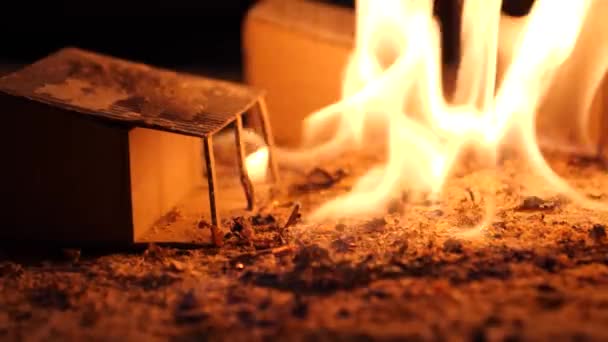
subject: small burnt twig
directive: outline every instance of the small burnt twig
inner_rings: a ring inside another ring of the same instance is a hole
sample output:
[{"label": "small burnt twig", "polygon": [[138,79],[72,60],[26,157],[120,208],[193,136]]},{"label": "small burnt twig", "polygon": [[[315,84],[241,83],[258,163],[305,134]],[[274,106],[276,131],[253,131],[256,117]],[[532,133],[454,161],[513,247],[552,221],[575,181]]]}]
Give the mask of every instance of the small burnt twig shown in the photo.
[{"label": "small burnt twig", "polygon": [[466,190],[468,194],[471,201],[471,202],[475,203],[475,196],[473,192],[470,188],[466,188]]},{"label": "small burnt twig", "polygon": [[531,211],[548,210],[552,210],[557,207],[559,203],[549,200],[545,200],[536,196],[527,196],[520,205],[515,208],[518,211]]},{"label": "small burnt twig", "polygon": [[283,231],[296,223],[301,217],[300,210],[301,206],[300,203],[296,202],[297,203],[294,203],[292,211],[288,219],[282,229],[282,231]]},{"label": "small burnt twig", "polygon": [[295,246],[291,245],[285,245],[283,246],[255,251],[254,255],[257,256],[271,254],[276,255],[280,255],[285,253],[290,252],[295,250]]}]

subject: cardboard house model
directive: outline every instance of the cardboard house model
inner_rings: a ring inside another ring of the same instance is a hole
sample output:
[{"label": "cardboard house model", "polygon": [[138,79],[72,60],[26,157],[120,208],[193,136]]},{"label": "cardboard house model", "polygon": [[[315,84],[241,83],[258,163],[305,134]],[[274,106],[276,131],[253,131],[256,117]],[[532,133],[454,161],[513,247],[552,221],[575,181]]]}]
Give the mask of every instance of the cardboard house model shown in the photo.
[{"label": "cardboard house model", "polygon": [[[0,136],[0,153],[3,161],[0,173],[3,195],[1,240],[25,240],[91,242],[134,242],[193,188],[205,184],[203,165],[207,166],[211,223],[216,226],[220,223],[215,204],[215,177],[212,135],[234,122],[241,179],[250,208],[253,202],[253,191],[244,166],[243,146],[241,142],[242,114],[255,110],[260,116],[267,144],[272,148],[272,138],[260,92],[241,85],[158,69],[76,49],[69,47],[0,80],[0,110],[3,120],[3,132]],[[276,178],[276,167],[270,158],[271,171]]]}]

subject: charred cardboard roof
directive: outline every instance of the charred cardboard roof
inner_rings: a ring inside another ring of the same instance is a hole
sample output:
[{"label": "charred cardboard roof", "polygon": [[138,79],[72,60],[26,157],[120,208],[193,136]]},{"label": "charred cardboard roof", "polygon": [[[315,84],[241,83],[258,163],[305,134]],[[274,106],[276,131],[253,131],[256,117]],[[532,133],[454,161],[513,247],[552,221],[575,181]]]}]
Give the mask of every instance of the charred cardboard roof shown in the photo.
[{"label": "charred cardboard roof", "polygon": [[145,127],[200,137],[204,137],[217,132],[234,120],[236,115],[240,115],[251,108],[262,94],[258,91],[243,85],[160,69],[74,48],[65,48],[21,70],[0,79],[0,92],[15,96],[21,97],[97,118],[121,122],[133,126]]}]

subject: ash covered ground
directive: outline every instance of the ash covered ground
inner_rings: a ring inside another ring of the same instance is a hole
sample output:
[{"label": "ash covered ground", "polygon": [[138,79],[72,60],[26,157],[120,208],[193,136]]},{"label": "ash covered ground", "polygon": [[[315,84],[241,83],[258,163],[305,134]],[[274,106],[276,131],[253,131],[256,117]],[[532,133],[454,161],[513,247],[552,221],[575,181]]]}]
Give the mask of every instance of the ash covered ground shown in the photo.
[{"label": "ash covered ground", "polygon": [[[385,214],[361,219],[339,219],[322,223],[307,223],[306,216],[321,202],[348,191],[356,178],[374,160],[361,158],[354,160],[343,159],[305,174],[290,175],[284,191],[248,215],[226,220],[224,247],[151,245],[138,248],[117,250],[40,248],[32,246],[3,246],[0,255],[0,340],[195,340],[469,340],[473,341],[568,340],[608,340],[608,246],[606,213],[584,209],[570,201],[533,185],[532,173],[516,161],[504,160],[496,169],[464,167],[454,173],[440,198],[432,199],[404,193],[392,202]],[[608,176],[601,163],[582,158],[552,156],[552,166],[588,197],[608,201]],[[488,227],[474,235],[465,229],[481,221],[487,208],[494,203],[496,209]],[[295,203],[302,204],[299,213],[294,213]]]}]

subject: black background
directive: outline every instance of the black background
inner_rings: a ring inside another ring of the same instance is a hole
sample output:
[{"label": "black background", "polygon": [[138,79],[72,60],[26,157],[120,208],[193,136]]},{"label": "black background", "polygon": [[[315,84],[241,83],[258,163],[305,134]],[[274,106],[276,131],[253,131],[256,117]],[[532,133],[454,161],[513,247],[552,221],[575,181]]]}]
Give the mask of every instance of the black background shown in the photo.
[{"label": "black background", "polygon": [[208,1],[202,0],[168,0],[155,2],[106,0],[100,1],[69,0],[51,4],[33,1],[12,2],[8,5],[0,5],[3,9],[0,16],[0,60],[30,62],[64,46],[76,46],[121,57],[168,66],[197,64],[226,65],[238,64],[240,60],[240,30],[244,14],[253,1],[243,0]]},{"label": "black background", "polygon": [[[65,46],[76,46],[125,58],[168,67],[190,67],[203,66],[220,69],[239,67],[241,58],[241,24],[247,10],[256,1],[252,0],[166,0],[162,1],[96,0],[33,1],[29,0],[16,1],[0,0],[0,62],[18,64],[29,63]],[[533,0],[506,0],[502,9],[511,14],[525,14]],[[353,7],[355,0],[318,0]],[[435,0],[441,2],[450,2],[462,0]]]}]

